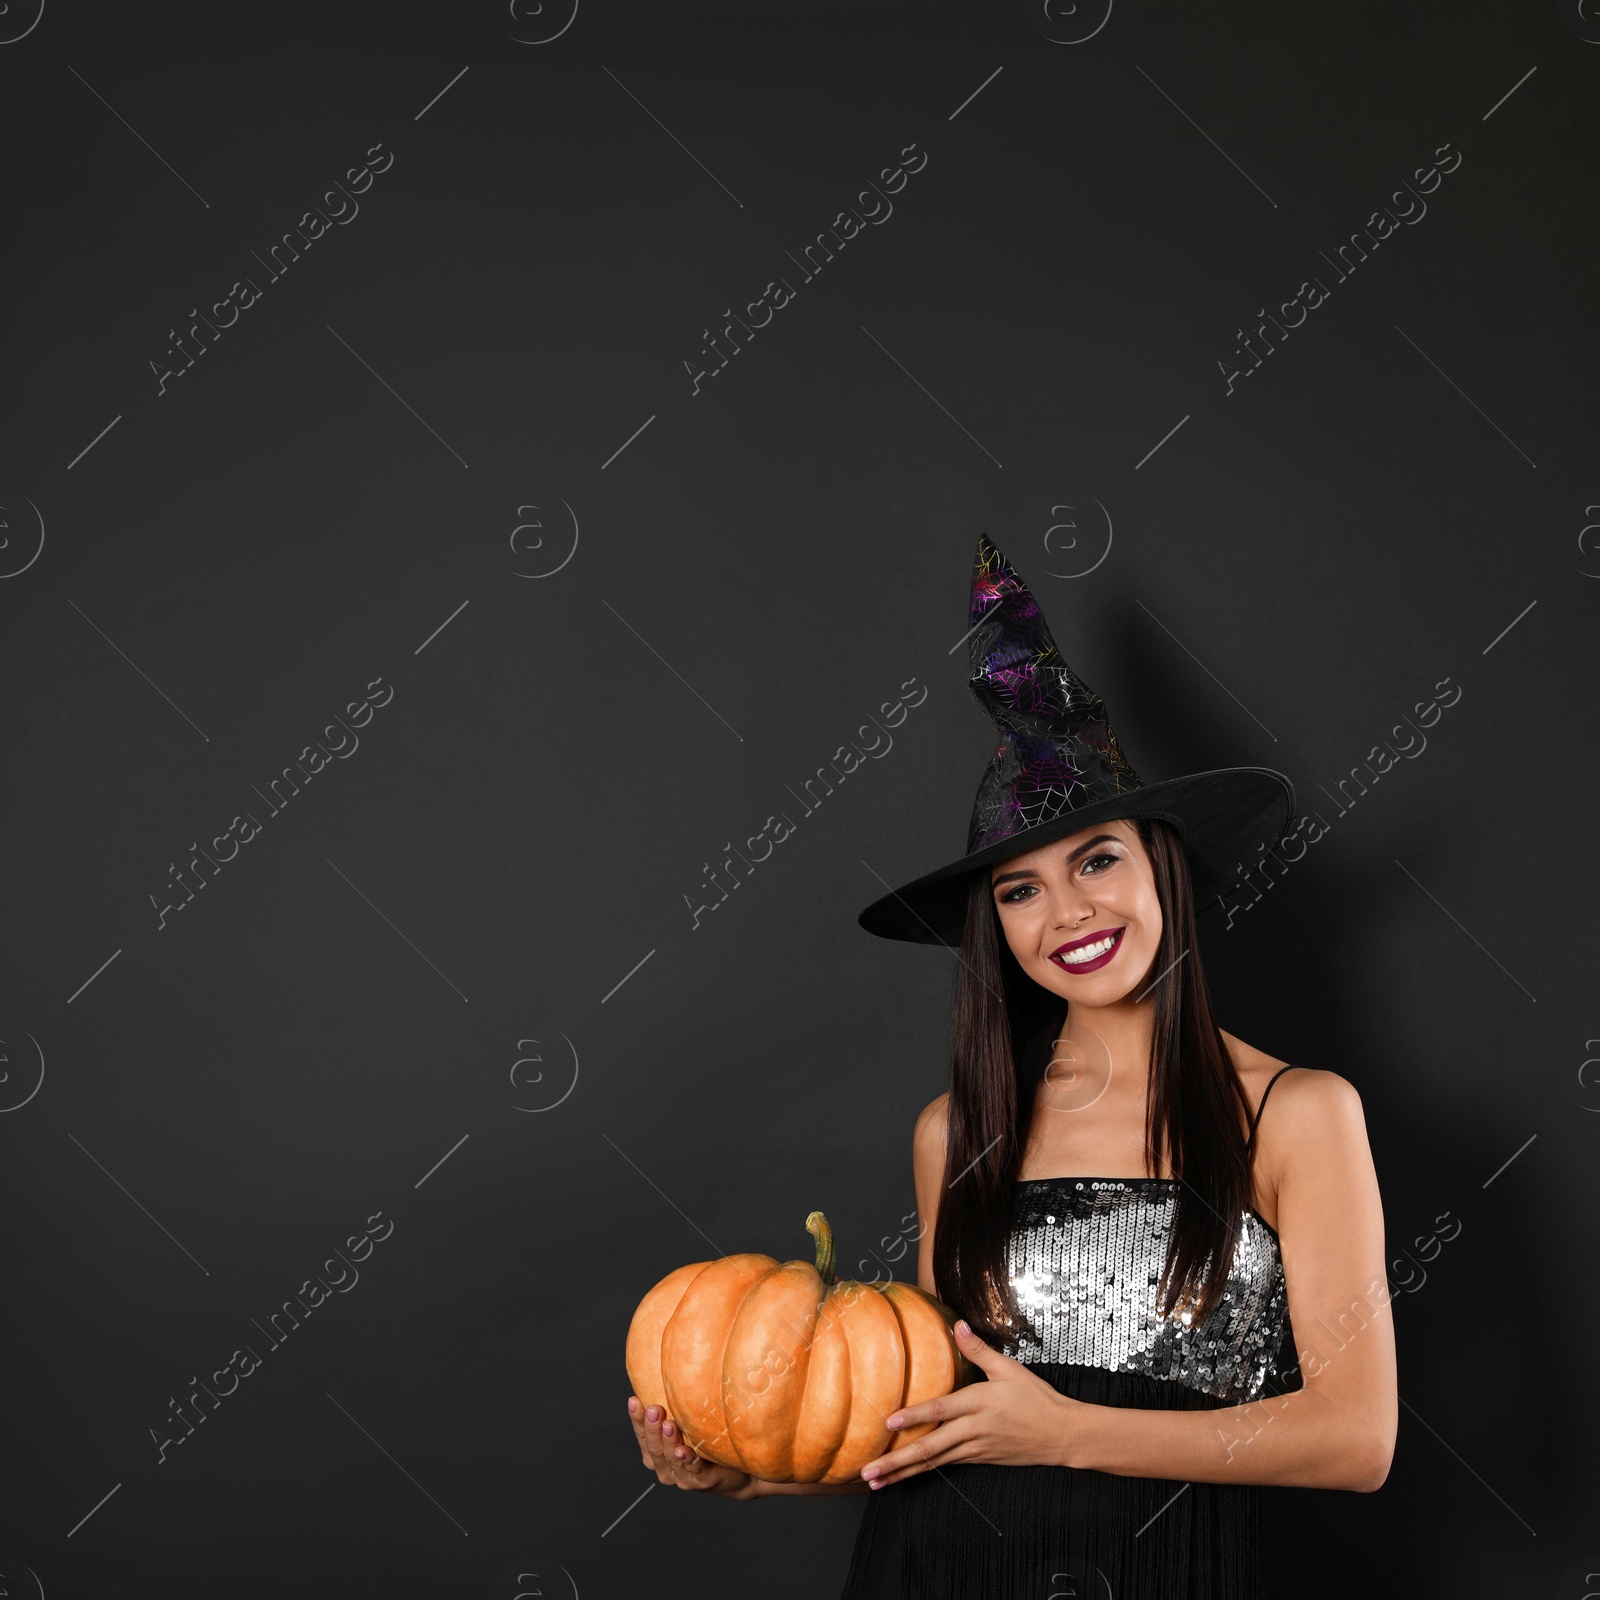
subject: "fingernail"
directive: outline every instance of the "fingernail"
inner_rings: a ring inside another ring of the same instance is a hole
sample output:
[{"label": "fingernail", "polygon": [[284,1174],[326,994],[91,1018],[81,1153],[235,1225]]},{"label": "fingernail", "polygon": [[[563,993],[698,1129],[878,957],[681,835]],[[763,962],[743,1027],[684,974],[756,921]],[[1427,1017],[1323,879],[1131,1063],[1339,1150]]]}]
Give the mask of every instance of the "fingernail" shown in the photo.
[{"label": "fingernail", "polygon": [[964,1319],[959,1319],[955,1325],[958,1331],[965,1336],[971,1336],[972,1331],[969,1325]]},{"label": "fingernail", "polygon": [[647,1408],[645,1415],[648,1422],[654,1423],[660,1420],[661,1412],[659,1407],[652,1405]]},{"label": "fingernail", "polygon": [[639,1410],[638,1402],[635,1397],[630,1397],[628,1403],[628,1410],[631,1415],[637,1415]]},{"label": "fingernail", "polygon": [[664,1437],[670,1438],[674,1436],[675,1429],[672,1421],[669,1420],[663,1423],[662,1430]]},{"label": "fingernail", "polygon": [[874,1491],[884,1486],[881,1481],[874,1479],[869,1482],[869,1489]]},{"label": "fingernail", "polygon": [[862,1476],[869,1481],[875,1478],[879,1475],[880,1469],[876,1466],[870,1465],[862,1469]]},{"label": "fingernail", "polygon": [[903,1426],[904,1418],[897,1414],[887,1419],[886,1426],[892,1431],[898,1430]]}]

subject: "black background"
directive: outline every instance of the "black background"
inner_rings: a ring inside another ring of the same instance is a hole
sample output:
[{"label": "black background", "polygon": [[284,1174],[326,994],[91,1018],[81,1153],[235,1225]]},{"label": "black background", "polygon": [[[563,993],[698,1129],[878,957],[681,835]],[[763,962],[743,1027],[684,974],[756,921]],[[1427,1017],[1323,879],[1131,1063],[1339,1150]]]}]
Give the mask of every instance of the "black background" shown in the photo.
[{"label": "black background", "polygon": [[[1492,1592],[1576,1597],[1600,1558],[1593,1513],[1595,1174],[1600,1098],[1592,1075],[1596,578],[1582,507],[1600,499],[1594,376],[1599,26],[1552,2],[1294,7],[1118,4],[1090,39],[1058,44],[1016,4],[629,6],[586,0],[559,39],[519,43],[487,5],[409,4],[47,6],[28,36],[0,48],[7,160],[5,568],[43,518],[39,557],[1,584],[8,850],[3,953],[6,1416],[0,1557],[32,1568],[50,1596],[484,1595],[509,1563],[590,1595],[835,1595],[863,1501],[728,1502],[649,1487],[624,1411],[623,1333],[638,1297],[672,1266],[731,1250],[807,1255],[806,1213],[826,1209],[850,1275],[912,1212],[911,1124],[945,1082],[951,960],[858,931],[861,905],[957,852],[989,740],[959,652],[973,540],[988,529],[1035,587],[1067,657],[1106,697],[1127,755],[1146,778],[1239,763],[1282,769],[1330,834],[1206,952],[1224,1026],[1281,1058],[1342,1072],[1363,1095],[1395,1260],[1446,1211],[1463,1227],[1395,1306],[1402,1408],[1394,1470],[1377,1495],[1268,1489],[1269,1594]],[[272,1351],[250,1331],[376,1211],[395,1221],[353,1284]],[[911,143],[928,155],[886,218],[805,283],[787,261]],[[1463,691],[1418,753],[1340,817],[1324,794],[1446,676]],[[1445,143],[1463,156],[1427,206],[1341,284],[1322,260]],[[278,817],[251,796],[380,676],[394,698]],[[928,698],[812,817],[785,796],[913,677]],[[380,142],[394,163],[277,283],[251,262]],[[796,298],[697,395],[684,371],[722,321],[786,273]],[[263,1365],[158,1464],[168,1399],[250,1342]],[[514,1108],[505,1038],[570,1040],[578,1078],[548,1111]],[[168,867],[253,805],[262,833],[160,928]],[[169,330],[253,273],[262,298],[160,394]],[[1230,395],[1217,362],[1316,274],[1330,297]],[[696,929],[706,868],[787,805],[797,832]],[[507,558],[520,504],[570,508],[579,536],[559,572],[519,577]],[[1110,550],[1045,538],[1039,503],[1105,508]],[[37,1093],[15,1109],[33,1039],[46,1065]]]}]

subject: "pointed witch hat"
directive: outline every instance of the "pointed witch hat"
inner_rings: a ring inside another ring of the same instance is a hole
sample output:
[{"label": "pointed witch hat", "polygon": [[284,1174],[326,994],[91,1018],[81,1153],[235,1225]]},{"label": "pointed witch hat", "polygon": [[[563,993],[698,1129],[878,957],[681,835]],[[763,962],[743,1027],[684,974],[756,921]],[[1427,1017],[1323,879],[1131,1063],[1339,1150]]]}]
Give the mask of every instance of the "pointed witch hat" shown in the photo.
[{"label": "pointed witch hat", "polygon": [[1008,560],[985,536],[977,544],[969,619],[970,688],[999,731],[1000,741],[979,784],[963,857],[882,897],[859,914],[860,926],[882,937],[960,947],[970,874],[1106,820],[1152,816],[1172,823],[1184,840],[1198,907],[1212,905],[1259,849],[1275,845],[1294,815],[1294,789],[1287,777],[1270,769],[1246,767],[1211,770],[1146,785],[1119,748],[1104,702],[1064,661],[1030,590]]}]

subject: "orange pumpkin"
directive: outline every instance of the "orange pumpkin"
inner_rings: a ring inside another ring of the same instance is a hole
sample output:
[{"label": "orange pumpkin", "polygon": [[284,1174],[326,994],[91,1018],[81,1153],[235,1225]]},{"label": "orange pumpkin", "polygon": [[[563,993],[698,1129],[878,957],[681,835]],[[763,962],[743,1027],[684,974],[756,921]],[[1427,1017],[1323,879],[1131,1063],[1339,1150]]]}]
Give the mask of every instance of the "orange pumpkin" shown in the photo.
[{"label": "orange pumpkin", "polygon": [[822,1212],[812,1212],[805,1225],[815,1239],[815,1264],[750,1252],[680,1267],[649,1290],[633,1316],[626,1343],[626,1369],[641,1405],[661,1405],[699,1455],[769,1481],[834,1483],[856,1478],[865,1463],[932,1430],[932,1421],[891,1432],[885,1419],[900,1407],[949,1393],[979,1375],[956,1346],[951,1309],[909,1284],[835,1281],[833,1234]]}]

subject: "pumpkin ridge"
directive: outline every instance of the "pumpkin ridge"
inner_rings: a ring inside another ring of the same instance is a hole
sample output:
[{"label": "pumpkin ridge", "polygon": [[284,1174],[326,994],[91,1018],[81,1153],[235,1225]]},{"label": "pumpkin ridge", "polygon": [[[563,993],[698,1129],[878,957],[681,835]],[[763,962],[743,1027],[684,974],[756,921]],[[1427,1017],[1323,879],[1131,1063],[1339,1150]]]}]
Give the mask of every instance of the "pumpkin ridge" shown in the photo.
[{"label": "pumpkin ridge", "polygon": [[[712,1352],[708,1350],[704,1362],[707,1380],[715,1384],[714,1396],[702,1399],[690,1412],[690,1416],[707,1415],[695,1422],[692,1431],[685,1431],[684,1440],[699,1453],[727,1466],[748,1469],[731,1436],[727,1422],[722,1381],[727,1342],[738,1307],[742,1307],[755,1283],[778,1265],[774,1258],[760,1253],[747,1253],[742,1256],[725,1257],[708,1264],[708,1268],[733,1266],[741,1262],[765,1264],[746,1284],[734,1311],[726,1323],[721,1344]],[[662,1333],[663,1350],[674,1325],[688,1308],[695,1322],[701,1317],[700,1309],[691,1306],[692,1297],[687,1289]],[[685,1412],[674,1403],[670,1408],[681,1429],[686,1424]],[[700,1420],[716,1423],[715,1431],[708,1431],[700,1425]],[[700,1281],[702,1274],[697,1274],[691,1285]]]},{"label": "pumpkin ridge", "polygon": [[[901,1330],[906,1364],[901,1406],[916,1404],[960,1387],[973,1378],[968,1363],[954,1342],[948,1309],[912,1287],[892,1280],[879,1289],[894,1311]],[[937,1424],[928,1421],[895,1431],[889,1448],[898,1448],[932,1431]]]},{"label": "pumpkin ridge", "polygon": [[770,1273],[777,1270],[777,1265],[750,1282],[728,1320],[717,1364],[720,1380],[719,1408],[722,1418],[723,1429],[721,1438],[735,1457],[740,1468],[748,1472],[752,1470],[734,1439],[732,1426],[727,1415],[727,1399],[730,1388],[730,1380],[727,1370],[727,1353],[736,1326],[754,1292]]},{"label": "pumpkin ridge", "polygon": [[[846,1336],[850,1401],[844,1437],[821,1481],[838,1482],[857,1475],[860,1466],[887,1449],[892,1435],[884,1423],[904,1391],[907,1354],[898,1320],[884,1295],[870,1293],[875,1286],[852,1282],[842,1285],[841,1298],[851,1311],[843,1320]],[[882,1342],[885,1332],[891,1336],[896,1349],[893,1356]],[[883,1380],[896,1365],[899,1370],[891,1389]]]},{"label": "pumpkin ridge", "polygon": [[[812,1347],[807,1353],[805,1380],[796,1413],[796,1436],[807,1416],[807,1403],[812,1394],[812,1377],[821,1364],[812,1359],[826,1324],[843,1349],[845,1374],[843,1389],[846,1394],[852,1394],[849,1340],[838,1320],[835,1302],[844,1285],[837,1282],[824,1288],[819,1300],[812,1332]],[[831,1469],[845,1441],[848,1431],[849,1407],[846,1407],[831,1449],[818,1463],[818,1479]],[[825,1373],[822,1382],[828,1381]]]},{"label": "pumpkin ridge", "polygon": [[886,1292],[884,1287],[875,1282],[868,1286],[877,1291],[888,1304],[895,1315],[905,1355],[902,1389],[897,1406],[907,1405],[912,1376],[911,1343],[912,1333],[896,1300]]},{"label": "pumpkin ridge", "polygon": [[[643,1406],[658,1404],[667,1407],[661,1359],[665,1329],[694,1282],[712,1262],[690,1263],[664,1277],[644,1296],[629,1327],[625,1361],[630,1380]],[[674,1279],[681,1280],[669,1308],[662,1310]]]},{"label": "pumpkin ridge", "polygon": [[850,1342],[839,1315],[836,1303],[842,1299],[841,1292],[845,1286],[837,1283],[825,1290],[818,1316],[819,1328],[824,1318],[832,1317],[837,1324],[837,1333],[843,1348],[844,1378],[841,1391],[850,1398],[843,1410],[844,1425],[840,1427],[838,1437],[821,1466],[817,1481],[822,1481],[832,1469],[847,1439],[849,1419],[854,1405],[854,1374]]},{"label": "pumpkin ridge", "polygon": [[802,1392],[810,1367],[820,1286],[814,1267],[802,1260],[790,1260],[759,1277],[732,1316],[722,1361],[724,1412],[734,1446],[749,1471],[768,1481],[793,1480],[797,1389]]}]

